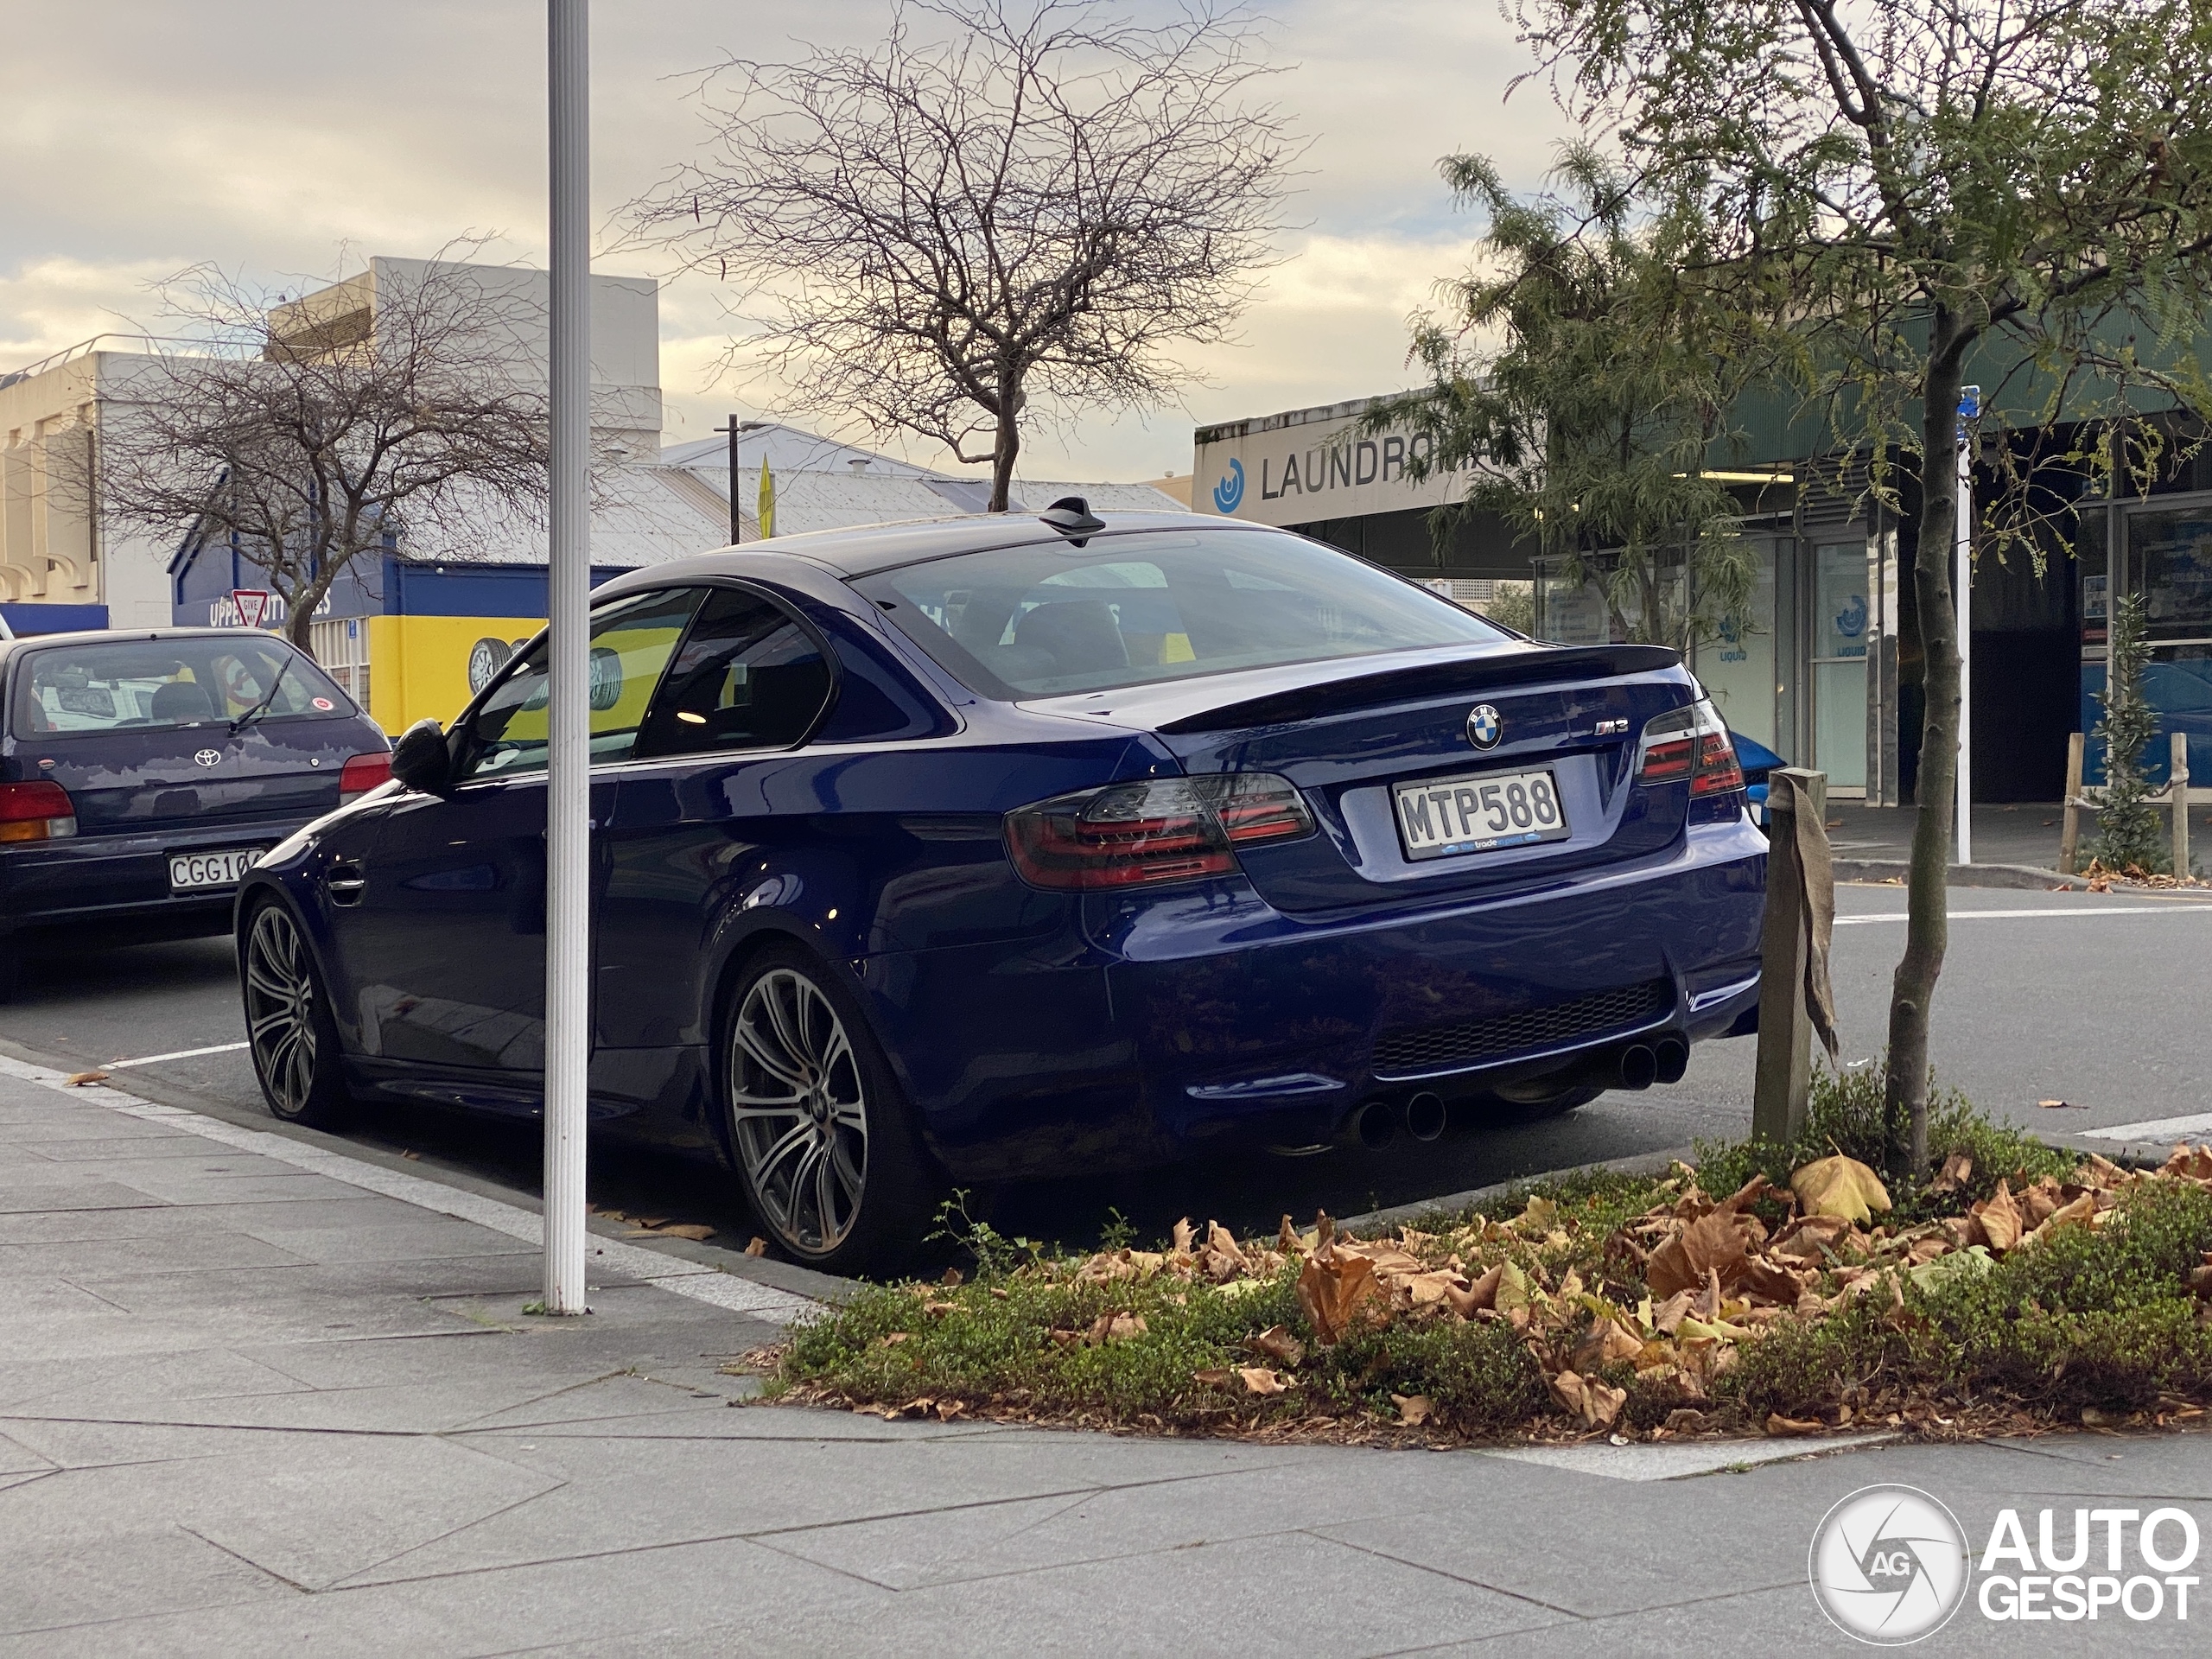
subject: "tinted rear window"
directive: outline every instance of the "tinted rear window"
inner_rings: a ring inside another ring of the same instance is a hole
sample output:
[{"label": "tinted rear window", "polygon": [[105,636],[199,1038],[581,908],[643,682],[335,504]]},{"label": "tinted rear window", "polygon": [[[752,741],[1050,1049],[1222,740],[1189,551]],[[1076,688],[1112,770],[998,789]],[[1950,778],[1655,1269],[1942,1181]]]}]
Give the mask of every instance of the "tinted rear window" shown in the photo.
[{"label": "tinted rear window", "polygon": [[12,725],[17,736],[176,728],[234,720],[269,698],[265,718],[350,716],[355,710],[348,699],[303,655],[274,639],[242,631],[236,638],[138,639],[37,649],[26,654],[17,677]]},{"label": "tinted rear window", "polygon": [[1298,537],[1254,531],[1178,531],[1091,537],[1085,545],[1058,542],[955,556],[879,573],[855,584],[938,662],[978,693],[1003,699],[1061,695],[1241,670],[1463,643],[1493,644],[1508,636],[1447,600],[1353,557]]}]

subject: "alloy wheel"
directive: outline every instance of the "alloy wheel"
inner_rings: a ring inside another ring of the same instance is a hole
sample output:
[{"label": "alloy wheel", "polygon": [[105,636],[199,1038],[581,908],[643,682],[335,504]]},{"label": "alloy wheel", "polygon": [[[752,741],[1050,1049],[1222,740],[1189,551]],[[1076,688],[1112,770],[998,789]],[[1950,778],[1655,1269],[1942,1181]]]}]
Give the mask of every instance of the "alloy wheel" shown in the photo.
[{"label": "alloy wheel", "polygon": [[262,1079],[280,1116],[296,1117],[310,1108],[315,1086],[317,1039],[315,1019],[315,988],[306,946],[291,916],[279,906],[270,905],[256,915],[249,938],[245,974],[245,988],[250,1039]]},{"label": "alloy wheel", "polygon": [[730,1079],[734,1141],[748,1183],[766,1222],[791,1248],[808,1255],[827,1255],[846,1239],[859,1217],[867,1173],[868,1103],[859,1060],[842,1020],[823,991],[802,973],[777,966],[760,975],[747,988],[733,1026]]}]

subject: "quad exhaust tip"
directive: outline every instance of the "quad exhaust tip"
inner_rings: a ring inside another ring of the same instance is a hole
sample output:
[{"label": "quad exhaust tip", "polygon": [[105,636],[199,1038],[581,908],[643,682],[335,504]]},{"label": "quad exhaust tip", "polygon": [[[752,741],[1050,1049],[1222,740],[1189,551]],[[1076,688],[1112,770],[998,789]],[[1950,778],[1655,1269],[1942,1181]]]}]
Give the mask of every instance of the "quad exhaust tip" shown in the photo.
[{"label": "quad exhaust tip", "polygon": [[1656,1082],[1663,1086],[1679,1083],[1686,1074],[1689,1053],[1688,1044],[1678,1038],[1669,1037],[1661,1040],[1656,1046]]},{"label": "quad exhaust tip", "polygon": [[1361,1106],[1353,1115],[1352,1126],[1358,1143],[1370,1150],[1378,1150],[1389,1144],[1395,1137],[1397,1128],[1397,1115],[1387,1102],[1374,1099]]},{"label": "quad exhaust tip", "polygon": [[1432,1142],[1441,1137],[1446,1125],[1446,1112],[1444,1102],[1436,1093],[1424,1090],[1414,1094],[1407,1101],[1404,1110],[1405,1128],[1415,1141]]},{"label": "quad exhaust tip", "polygon": [[1648,1045],[1636,1044],[1623,1050],[1618,1061],[1617,1074],[1620,1086],[1630,1090],[1641,1090],[1649,1088],[1657,1078],[1659,1066],[1658,1057],[1655,1050]]}]

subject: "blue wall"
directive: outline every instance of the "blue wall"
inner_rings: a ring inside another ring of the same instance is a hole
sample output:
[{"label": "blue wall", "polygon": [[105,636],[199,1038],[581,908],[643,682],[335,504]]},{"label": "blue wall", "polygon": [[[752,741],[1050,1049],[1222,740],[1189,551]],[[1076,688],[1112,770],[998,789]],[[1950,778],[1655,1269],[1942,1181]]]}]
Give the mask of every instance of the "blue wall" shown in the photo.
[{"label": "blue wall", "polygon": [[76,605],[35,602],[0,603],[0,615],[4,617],[10,629],[18,635],[41,634],[86,630],[104,630],[109,626],[109,608],[101,605]]}]

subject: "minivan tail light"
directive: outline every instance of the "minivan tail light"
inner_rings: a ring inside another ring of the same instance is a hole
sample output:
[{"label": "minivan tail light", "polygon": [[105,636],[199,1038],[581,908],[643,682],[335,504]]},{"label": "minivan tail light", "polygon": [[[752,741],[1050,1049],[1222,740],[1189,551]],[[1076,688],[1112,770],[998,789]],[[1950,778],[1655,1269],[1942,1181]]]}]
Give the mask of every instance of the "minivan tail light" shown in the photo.
[{"label": "minivan tail light", "polygon": [[20,842],[71,837],[77,834],[78,826],[74,806],[64,788],[51,780],[0,784],[0,842]]},{"label": "minivan tail light", "polygon": [[1636,779],[1647,785],[1689,781],[1692,798],[1700,798],[1743,789],[1744,777],[1726,728],[1710,700],[1700,698],[1693,703],[1655,716],[1645,724],[1638,744]]},{"label": "minivan tail light", "polygon": [[1285,779],[1265,773],[1234,773],[1128,783],[1056,798],[1007,813],[1004,824],[1010,856],[1022,878],[1036,887],[1061,890],[1109,890],[1230,874],[1238,868],[1234,849],[1311,834],[1314,822],[1296,787]]},{"label": "minivan tail light", "polygon": [[388,750],[353,755],[344,762],[340,781],[340,797],[341,804],[349,802],[388,781],[391,776],[391,755]]}]

